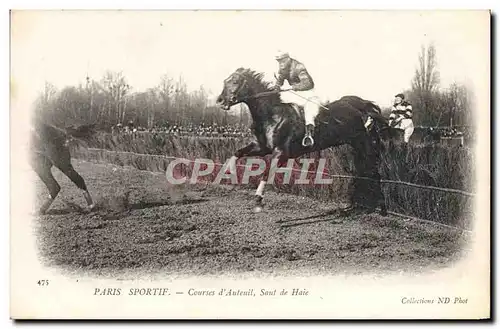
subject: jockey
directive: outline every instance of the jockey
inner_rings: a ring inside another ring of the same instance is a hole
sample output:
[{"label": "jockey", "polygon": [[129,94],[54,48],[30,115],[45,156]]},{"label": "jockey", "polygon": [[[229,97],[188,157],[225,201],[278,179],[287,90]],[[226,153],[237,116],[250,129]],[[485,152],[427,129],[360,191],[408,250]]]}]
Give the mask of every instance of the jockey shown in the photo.
[{"label": "jockey", "polygon": [[410,103],[404,100],[405,96],[400,93],[395,96],[395,101],[393,106],[391,112],[389,119],[389,126],[399,129],[404,130],[404,142],[408,143],[411,136],[414,130],[414,127],[412,119],[413,115],[412,111],[412,107]]},{"label": "jockey", "polygon": [[[313,136],[314,124],[314,119],[319,110],[319,99],[315,94],[313,80],[303,64],[300,62],[290,57],[288,53],[279,51],[275,58],[279,64],[278,74],[276,77],[276,88],[281,91],[281,99],[286,103],[294,103],[304,108],[306,131],[305,135],[302,141],[302,146],[313,146],[314,142]],[[285,80],[287,80],[291,89],[282,88]]]}]

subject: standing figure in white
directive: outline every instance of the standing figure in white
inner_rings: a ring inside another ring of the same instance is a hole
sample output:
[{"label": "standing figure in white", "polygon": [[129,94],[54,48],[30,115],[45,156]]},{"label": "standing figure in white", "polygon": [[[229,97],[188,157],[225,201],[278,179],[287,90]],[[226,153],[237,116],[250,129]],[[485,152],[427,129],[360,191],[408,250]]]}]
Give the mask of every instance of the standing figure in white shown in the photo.
[{"label": "standing figure in white", "polygon": [[411,104],[407,101],[405,101],[405,95],[400,93],[395,96],[395,100],[393,105],[389,119],[389,125],[394,128],[404,130],[404,142],[407,144],[410,138],[414,131],[414,126],[412,118],[413,116],[412,108]]}]

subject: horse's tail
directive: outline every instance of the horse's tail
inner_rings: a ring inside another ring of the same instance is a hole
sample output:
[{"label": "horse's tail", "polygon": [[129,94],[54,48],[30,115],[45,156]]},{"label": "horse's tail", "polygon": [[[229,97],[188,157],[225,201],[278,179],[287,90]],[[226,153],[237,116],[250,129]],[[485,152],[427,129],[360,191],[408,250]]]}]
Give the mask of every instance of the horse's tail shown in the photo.
[{"label": "horse's tail", "polygon": [[367,101],[365,108],[365,113],[371,117],[374,120],[372,129],[370,131],[370,137],[377,150],[379,153],[379,155],[385,151],[385,146],[381,140],[388,136],[390,127],[387,119],[382,115],[382,111],[380,107],[371,101]]},{"label": "horse's tail", "polygon": [[390,126],[389,125],[389,121],[382,115],[382,111],[379,106],[373,103],[374,102],[369,102],[368,110],[368,115],[374,120],[377,127],[377,130],[384,136],[388,135]]},{"label": "horse's tail", "polygon": [[369,112],[373,119],[383,126],[387,125],[388,128],[388,120],[384,117],[383,117],[381,108],[379,106],[372,102],[368,102],[368,106]]},{"label": "horse's tail", "polygon": [[375,121],[380,130],[384,131],[389,128],[388,120],[383,117],[381,108],[378,105],[371,101],[363,99],[357,96],[350,95],[348,96],[343,96],[339,101],[344,101],[350,104],[359,110],[365,115],[372,117]]}]

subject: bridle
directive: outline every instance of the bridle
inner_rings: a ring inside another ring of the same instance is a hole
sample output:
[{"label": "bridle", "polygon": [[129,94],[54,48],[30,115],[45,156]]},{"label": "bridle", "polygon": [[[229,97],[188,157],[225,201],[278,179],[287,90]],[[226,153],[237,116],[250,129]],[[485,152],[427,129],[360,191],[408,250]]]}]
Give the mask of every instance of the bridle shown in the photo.
[{"label": "bridle", "polygon": [[241,74],[237,72],[233,73],[236,74],[243,78],[243,84],[242,82],[236,90],[235,90],[231,96],[231,102],[235,103],[235,104],[239,103],[247,97],[245,97],[239,100],[237,96],[243,88],[247,86],[247,79]]},{"label": "bridle", "polygon": [[[233,92],[230,101],[234,104],[232,105],[237,104],[242,102],[246,100],[259,98],[262,97],[273,95],[280,93],[280,91],[279,90],[273,91],[268,91],[262,92],[247,96],[238,98],[237,96],[242,89],[248,85],[247,78],[242,74],[238,72],[234,72],[233,75],[237,75],[243,79],[243,83]],[[283,91],[287,91],[285,90],[280,90]]]}]

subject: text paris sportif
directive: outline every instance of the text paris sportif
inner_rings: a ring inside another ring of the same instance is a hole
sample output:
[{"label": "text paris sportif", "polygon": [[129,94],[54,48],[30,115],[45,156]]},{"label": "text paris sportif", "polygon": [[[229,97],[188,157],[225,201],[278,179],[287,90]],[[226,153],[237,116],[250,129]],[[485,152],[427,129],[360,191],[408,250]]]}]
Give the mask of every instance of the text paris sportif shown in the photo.
[{"label": "text paris sportif", "polygon": [[131,288],[127,289],[117,288],[95,288],[93,294],[96,296],[119,296],[123,295],[134,296],[166,296],[177,295],[200,296],[221,296],[225,297],[238,296],[259,297],[266,296],[309,296],[310,294],[309,290],[297,288],[289,289],[256,289],[252,288],[248,289],[235,289],[231,288],[209,289],[200,289],[190,288],[186,291],[174,291],[169,288]]},{"label": "text paris sportif", "polygon": [[[203,277],[208,280],[223,277],[321,277],[327,280],[345,275],[355,280],[358,275],[417,277],[457,268],[459,263],[468,260],[480,211],[476,206],[485,191],[477,186],[478,168],[485,164],[474,149],[479,136],[478,121],[487,112],[481,87],[485,78],[478,65],[489,62],[479,43],[489,31],[489,16],[476,12],[260,12],[106,12],[101,14],[35,11],[43,28],[25,29],[33,46],[17,46],[14,39],[12,55],[20,69],[12,69],[13,81],[27,81],[28,88],[21,102],[33,111],[29,134],[29,157],[34,198],[32,218],[38,258],[43,267],[79,277],[116,278],[120,283],[100,286],[94,282],[84,292],[94,300],[115,296],[184,298],[191,297],[320,297],[313,280],[268,288],[259,284],[245,289],[188,282],[182,290],[154,285],[152,278]],[[392,300],[402,304],[472,305],[474,298],[457,292],[407,297],[403,291]],[[15,11],[11,24],[31,23],[34,16]],[[151,283],[128,286],[121,281],[144,279]],[[37,287],[48,290],[58,286],[50,276],[50,284]],[[12,253],[23,259],[24,254],[14,247]],[[481,266],[468,266],[473,275]]]},{"label": "text paris sportif", "polygon": [[[310,296],[310,292],[306,289],[301,289],[297,288],[291,289],[238,289],[227,288],[213,289],[201,289],[189,288],[186,292],[182,291],[174,291],[170,288],[131,288],[127,289],[117,288],[94,288],[93,296],[120,296],[124,295],[133,296],[169,296],[174,295],[181,296],[183,295],[201,297],[236,297],[240,296],[253,297],[278,296]],[[401,304],[467,304],[468,298],[461,296],[446,297],[442,296],[440,297],[423,298],[421,297],[401,297]]]}]

